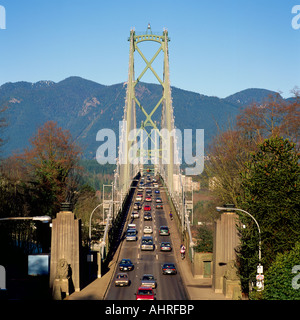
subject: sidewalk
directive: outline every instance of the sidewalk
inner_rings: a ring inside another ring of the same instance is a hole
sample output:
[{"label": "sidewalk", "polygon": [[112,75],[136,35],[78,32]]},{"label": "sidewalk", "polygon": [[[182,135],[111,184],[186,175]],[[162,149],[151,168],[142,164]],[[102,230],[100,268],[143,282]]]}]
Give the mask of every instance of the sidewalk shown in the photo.
[{"label": "sidewalk", "polygon": [[[186,288],[187,293],[189,300],[230,300],[223,295],[219,293],[215,293],[212,287],[212,278],[202,278],[194,277],[192,273],[189,261],[181,259],[180,249],[181,241],[181,236],[179,231],[176,226],[174,219],[171,222],[169,217],[166,217],[167,219],[171,235],[172,233],[172,243],[173,249],[176,255],[177,265]],[[163,201],[167,204],[163,207],[167,216],[170,209],[169,204],[167,200],[165,193]]]},{"label": "sidewalk", "polygon": [[182,278],[185,285],[189,300],[230,300],[223,295],[219,293],[215,293],[212,287],[212,278],[202,278],[194,277],[192,273],[190,263],[186,259],[182,260],[180,253],[181,237],[176,227],[174,220],[169,224],[171,234],[176,234],[176,236],[172,238],[173,247],[175,251],[177,263],[177,267],[178,267]]}]

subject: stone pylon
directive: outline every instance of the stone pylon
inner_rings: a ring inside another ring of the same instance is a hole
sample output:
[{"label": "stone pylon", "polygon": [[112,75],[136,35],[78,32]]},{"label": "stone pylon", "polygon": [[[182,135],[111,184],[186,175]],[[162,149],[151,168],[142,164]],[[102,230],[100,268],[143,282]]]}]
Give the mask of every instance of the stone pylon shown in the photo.
[{"label": "stone pylon", "polygon": [[229,264],[236,261],[236,253],[235,249],[240,245],[240,240],[236,226],[238,217],[236,213],[232,212],[224,212],[219,219],[215,221],[214,241],[213,256],[213,281],[212,285],[216,293],[223,293],[224,291],[223,284],[224,286],[224,278],[228,272],[229,268]]},{"label": "stone pylon", "polygon": [[[68,288],[60,291],[65,291],[67,295],[73,291],[80,291],[80,275],[79,271],[80,257],[80,219],[76,219],[73,212],[69,211],[60,211],[57,215],[56,219],[53,219],[52,224],[51,252],[50,265],[50,287],[52,290],[59,279],[61,284],[63,282],[68,283],[67,287]],[[62,270],[60,270],[60,264],[62,261],[66,261],[68,268],[67,276],[62,274]],[[63,287],[58,284],[61,288]]]}]

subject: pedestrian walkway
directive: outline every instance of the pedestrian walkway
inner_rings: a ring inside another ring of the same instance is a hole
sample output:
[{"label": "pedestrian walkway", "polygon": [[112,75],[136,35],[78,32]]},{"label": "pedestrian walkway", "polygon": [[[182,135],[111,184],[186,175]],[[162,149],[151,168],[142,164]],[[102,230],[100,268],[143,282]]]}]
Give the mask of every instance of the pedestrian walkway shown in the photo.
[{"label": "pedestrian walkway", "polygon": [[[182,260],[180,252],[181,238],[182,238],[179,231],[177,227],[174,219],[172,220],[168,217],[170,232],[172,235],[172,245],[175,252],[177,263],[181,276],[185,285],[187,293],[189,300],[230,300],[223,295],[219,293],[215,293],[212,287],[212,278],[204,278],[194,277],[192,273],[191,266],[187,259]],[[165,204],[164,209],[166,213],[170,212],[170,207],[165,194],[163,194],[162,197]]]}]

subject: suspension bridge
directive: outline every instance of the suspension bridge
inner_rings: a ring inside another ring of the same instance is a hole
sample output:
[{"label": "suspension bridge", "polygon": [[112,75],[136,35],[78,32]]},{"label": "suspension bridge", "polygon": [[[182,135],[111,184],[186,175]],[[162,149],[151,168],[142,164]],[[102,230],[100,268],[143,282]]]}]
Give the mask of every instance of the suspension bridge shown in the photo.
[{"label": "suspension bridge", "polygon": [[[170,82],[169,59],[169,50],[168,45],[170,40],[167,29],[161,33],[153,32],[149,24],[146,32],[137,34],[134,30],[130,30],[129,45],[129,64],[124,113],[120,128],[120,138],[117,162],[112,189],[112,201],[107,202],[109,206],[108,222],[105,231],[102,246],[102,256],[109,251],[109,242],[108,235],[113,221],[122,211],[125,200],[133,189],[137,187],[137,183],[133,187],[133,182],[138,182],[143,173],[151,172],[153,176],[158,176],[163,189],[166,193],[173,214],[181,230],[181,233],[191,260],[193,259],[193,244],[190,226],[190,213],[187,209],[187,204],[184,181],[184,176],[181,172],[180,165],[181,159],[176,131]],[[140,101],[135,92],[137,85],[149,69],[163,89],[161,97],[153,107],[145,107]],[[148,60],[142,50],[142,45],[146,42],[150,42],[158,48],[152,58]],[[154,69],[153,64],[159,55],[163,55],[163,77],[159,77],[159,72]],[[135,57],[138,54],[146,64],[140,74],[135,74]],[[161,125],[158,129],[157,121],[153,120],[154,113],[161,109]],[[137,113],[138,109],[145,116],[139,127],[137,123]]]}]

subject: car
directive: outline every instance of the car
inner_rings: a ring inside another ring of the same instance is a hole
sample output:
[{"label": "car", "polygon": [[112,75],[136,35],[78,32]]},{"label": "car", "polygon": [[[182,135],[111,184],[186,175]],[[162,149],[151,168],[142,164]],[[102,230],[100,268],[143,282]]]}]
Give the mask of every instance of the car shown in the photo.
[{"label": "car", "polygon": [[155,192],[155,194],[160,194],[160,191],[156,189]]},{"label": "car", "polygon": [[120,271],[130,271],[134,269],[134,265],[131,261],[130,259],[122,259],[119,264],[119,267]]},{"label": "car", "polygon": [[164,275],[169,274],[175,274],[176,276],[177,272],[176,267],[174,263],[166,263],[162,265],[162,272]]},{"label": "car", "polygon": [[162,199],[160,198],[156,198],[156,203],[162,203]]},{"label": "car", "polygon": [[140,187],[136,190],[139,192],[143,192],[144,190],[145,189]]},{"label": "car", "polygon": [[146,194],[152,194],[152,189],[146,189]]},{"label": "car", "polygon": [[139,212],[137,211],[133,211],[131,215],[131,216],[133,219],[138,218],[139,218]]},{"label": "car", "polygon": [[153,275],[151,274],[144,274],[141,279],[141,286],[146,287],[156,288],[157,284],[155,279]]},{"label": "car", "polygon": [[151,202],[152,200],[151,196],[147,196],[145,199],[146,202]]},{"label": "car", "polygon": [[160,246],[160,251],[172,251],[172,247],[170,242],[162,242]]},{"label": "car", "polygon": [[143,181],[140,181],[140,186],[145,184],[144,183]]},{"label": "car", "polygon": [[138,195],[136,197],[136,201],[142,201],[142,196]]},{"label": "car", "polygon": [[151,211],[151,206],[149,205],[145,205],[144,207],[144,211]]},{"label": "car", "polygon": [[163,209],[163,205],[161,204],[157,204],[156,207],[156,209]]},{"label": "car", "polygon": [[145,212],[144,215],[144,220],[152,220],[152,216],[150,212]]},{"label": "car", "polygon": [[154,245],[152,236],[146,235],[148,236],[143,236],[141,240],[141,244],[140,246],[141,250],[148,250],[153,251],[154,249]]},{"label": "car", "polygon": [[128,274],[126,273],[117,273],[115,280],[115,286],[127,286],[129,285],[129,281]]},{"label": "car", "polygon": [[130,223],[129,225],[128,223],[127,229],[132,229],[136,230],[136,224]]},{"label": "car", "polygon": [[160,226],[159,235],[164,236],[169,236],[170,234],[170,232],[168,226]]},{"label": "car", "polygon": [[153,226],[144,226],[144,231],[143,229],[144,234],[151,234],[153,232],[152,227]]},{"label": "car", "polygon": [[135,229],[128,229],[126,233],[126,241],[136,241],[137,239],[137,235],[136,235],[137,233]]},{"label": "car", "polygon": [[142,206],[140,202],[135,202],[134,204],[134,208],[133,206],[134,210],[139,210],[143,207]]},{"label": "car", "polygon": [[142,286],[138,288],[136,295],[136,300],[154,300],[155,296],[153,289],[149,287],[144,287]]}]

